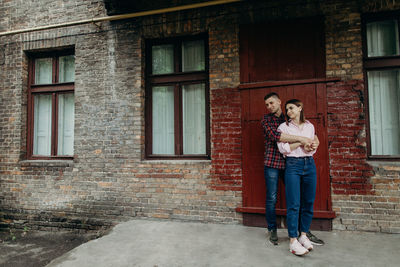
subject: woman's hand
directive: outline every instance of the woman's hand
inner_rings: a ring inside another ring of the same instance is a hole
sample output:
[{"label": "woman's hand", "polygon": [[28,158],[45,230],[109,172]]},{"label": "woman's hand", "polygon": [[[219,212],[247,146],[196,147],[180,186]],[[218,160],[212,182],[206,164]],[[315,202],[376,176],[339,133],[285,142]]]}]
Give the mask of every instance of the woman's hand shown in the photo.
[{"label": "woman's hand", "polygon": [[304,146],[304,150],[307,152],[315,151],[318,147],[319,145],[319,141],[317,137],[315,135],[315,139],[310,143],[305,144]]},{"label": "woman's hand", "polygon": [[306,152],[310,152],[315,150],[317,148],[313,148],[313,143],[309,144],[304,145],[304,147],[303,147]]},{"label": "woman's hand", "polygon": [[311,146],[312,150],[316,150],[318,147],[320,143],[318,138],[316,134],[314,137],[314,139],[311,144]]}]

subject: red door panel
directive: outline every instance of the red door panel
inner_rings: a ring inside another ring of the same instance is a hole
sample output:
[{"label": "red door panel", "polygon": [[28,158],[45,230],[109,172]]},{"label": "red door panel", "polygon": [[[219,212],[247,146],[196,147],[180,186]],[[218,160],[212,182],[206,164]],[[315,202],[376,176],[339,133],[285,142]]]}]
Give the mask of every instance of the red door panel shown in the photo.
[{"label": "red door panel", "polygon": [[[329,168],[327,138],[325,120],[326,112],[322,113],[316,112],[327,110],[319,105],[326,106],[324,101],[318,102],[318,95],[326,95],[325,86],[313,83],[312,84],[283,87],[260,88],[260,89],[242,91],[242,93],[247,95],[243,104],[248,110],[243,117],[243,137],[242,141],[243,147],[243,206],[254,209],[259,211],[265,208],[265,186],[263,169],[264,143],[264,136],[260,121],[261,121],[263,114],[267,112],[265,107],[263,97],[271,91],[277,92],[280,96],[283,103],[292,98],[297,98],[304,102],[306,119],[313,123],[318,137],[320,141],[320,145],[314,157],[317,165],[317,191],[314,209],[320,212],[331,211],[330,202]],[[279,209],[285,209],[284,187],[281,183],[279,191],[280,192],[277,207]]]},{"label": "red door panel", "polygon": [[276,21],[257,24],[243,25],[240,28],[240,53],[241,83],[254,82],[258,82],[270,80],[288,80],[307,79],[321,77],[325,77],[325,71],[324,22],[322,17],[315,17],[284,21]]},{"label": "red door panel", "polygon": [[[283,110],[285,101],[294,98],[301,100],[305,106],[305,117],[314,124],[320,143],[318,150],[314,157],[317,165],[317,192],[315,204],[315,217],[331,218],[333,213],[331,209],[328,149],[326,121],[327,117],[325,76],[325,53],[323,19],[319,17],[273,22],[260,24],[242,25],[240,29],[240,74],[241,82],[245,89],[241,91],[242,109],[242,125],[243,133],[242,137],[243,161],[243,212],[265,213],[265,186],[263,169],[264,141],[263,131],[260,122],[266,111],[263,97],[270,92],[276,92],[281,96]],[[277,207],[278,214],[285,215],[285,207],[284,186],[280,183]]]}]

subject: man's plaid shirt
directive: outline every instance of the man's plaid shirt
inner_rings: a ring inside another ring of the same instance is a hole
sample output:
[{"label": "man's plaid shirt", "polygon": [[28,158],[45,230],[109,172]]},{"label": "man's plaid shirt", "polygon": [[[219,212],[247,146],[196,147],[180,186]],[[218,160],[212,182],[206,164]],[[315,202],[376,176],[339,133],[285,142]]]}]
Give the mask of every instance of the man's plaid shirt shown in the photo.
[{"label": "man's plaid shirt", "polygon": [[265,114],[261,122],[263,129],[265,138],[264,142],[265,144],[264,161],[264,165],[268,167],[279,169],[285,169],[285,161],[283,155],[278,151],[277,143],[280,139],[281,133],[277,131],[278,128],[281,123],[285,122],[284,116],[282,113],[280,117],[277,117],[273,114]]}]

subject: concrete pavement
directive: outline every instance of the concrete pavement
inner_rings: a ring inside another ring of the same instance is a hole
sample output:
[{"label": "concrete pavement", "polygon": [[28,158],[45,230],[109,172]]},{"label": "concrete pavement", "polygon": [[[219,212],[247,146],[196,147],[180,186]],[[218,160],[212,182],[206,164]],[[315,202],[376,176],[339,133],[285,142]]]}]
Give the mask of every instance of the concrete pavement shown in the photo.
[{"label": "concrete pavement", "polygon": [[286,229],[280,229],[278,233],[280,242],[279,246],[274,246],[268,243],[265,233],[265,229],[235,225],[208,224],[185,222],[138,220],[132,220],[118,225],[107,235],[95,240],[90,241],[76,248],[51,262],[47,267],[94,267],[114,267],[137,266],[143,267],[186,266],[222,266],[226,267],[241,266],[361,266],[400,266],[400,235],[359,232],[342,232],[338,231],[330,232],[313,232],[327,243],[323,246],[315,246],[314,250],[304,257],[297,257],[289,252],[289,242]]}]

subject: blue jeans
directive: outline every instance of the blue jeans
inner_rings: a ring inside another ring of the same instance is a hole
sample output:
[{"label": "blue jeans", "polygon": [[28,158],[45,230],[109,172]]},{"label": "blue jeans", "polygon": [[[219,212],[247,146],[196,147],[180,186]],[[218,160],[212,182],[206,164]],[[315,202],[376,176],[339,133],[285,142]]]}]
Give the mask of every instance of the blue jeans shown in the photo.
[{"label": "blue jeans", "polygon": [[[286,158],[285,180],[287,215],[287,219],[288,233],[290,238],[294,238],[298,236],[298,231],[303,232],[308,232],[310,227],[313,215],[313,208],[316,192],[316,184],[317,180],[316,173],[316,168],[314,160],[312,157],[304,157],[300,158],[290,157]],[[300,223],[299,220],[299,213],[300,215]]]},{"label": "blue jeans", "polygon": [[283,171],[283,170],[272,168],[265,166],[264,167],[264,174],[266,189],[266,213],[265,213],[269,231],[277,229],[276,218],[276,213],[275,209],[277,200],[277,196],[278,186],[279,177],[282,177]]}]

